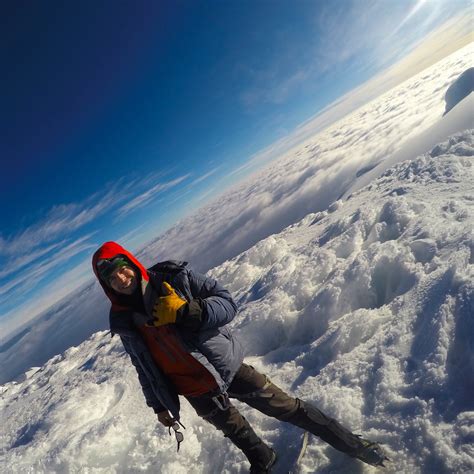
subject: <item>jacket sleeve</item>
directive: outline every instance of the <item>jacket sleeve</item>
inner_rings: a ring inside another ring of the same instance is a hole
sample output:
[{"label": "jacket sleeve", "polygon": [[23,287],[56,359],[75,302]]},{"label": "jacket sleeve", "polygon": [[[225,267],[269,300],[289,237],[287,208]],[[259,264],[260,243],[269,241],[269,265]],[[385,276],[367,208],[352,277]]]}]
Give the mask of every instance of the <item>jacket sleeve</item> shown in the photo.
[{"label": "jacket sleeve", "polygon": [[147,377],[145,372],[141,366],[136,356],[132,352],[129,347],[128,343],[125,337],[121,337],[122,342],[126,351],[129,355],[132,363],[137,371],[138,377],[145,399],[147,405],[153,409],[156,414],[167,409],[160,403],[160,402],[156,396]]},{"label": "jacket sleeve", "polygon": [[191,292],[194,299],[191,305],[199,304],[201,311],[201,324],[200,329],[206,329],[223,326],[233,320],[237,311],[237,307],[228,290],[224,288],[215,280],[188,268],[188,274]]}]

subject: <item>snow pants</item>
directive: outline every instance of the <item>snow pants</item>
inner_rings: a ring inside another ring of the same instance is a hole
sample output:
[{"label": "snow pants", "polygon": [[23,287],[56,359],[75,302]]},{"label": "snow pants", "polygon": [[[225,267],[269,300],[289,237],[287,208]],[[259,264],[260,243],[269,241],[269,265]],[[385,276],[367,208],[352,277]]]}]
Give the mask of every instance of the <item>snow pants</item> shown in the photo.
[{"label": "snow pants", "polygon": [[[260,373],[251,366],[243,363],[236,374],[228,390],[229,397],[237,399],[267,415],[295,425],[316,435],[336,449],[352,456],[361,445],[360,439],[333,419],[327,416],[315,407],[299,399],[290,396],[270,381],[266,375]],[[248,422],[228,399],[218,404],[208,395],[187,398],[198,414],[220,430],[239,447],[244,450],[245,442],[239,438],[239,434],[245,433],[254,440],[260,440],[255,434]]]}]

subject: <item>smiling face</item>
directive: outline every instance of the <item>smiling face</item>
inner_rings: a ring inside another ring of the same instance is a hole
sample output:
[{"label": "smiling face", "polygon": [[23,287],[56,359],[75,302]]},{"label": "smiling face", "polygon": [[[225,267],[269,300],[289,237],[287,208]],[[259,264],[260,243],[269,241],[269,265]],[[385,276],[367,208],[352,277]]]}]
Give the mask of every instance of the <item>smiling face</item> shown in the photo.
[{"label": "smiling face", "polygon": [[116,268],[111,274],[108,280],[110,285],[112,289],[118,293],[129,295],[133,294],[136,289],[138,285],[138,279],[135,270],[128,266],[121,266],[123,267]]}]

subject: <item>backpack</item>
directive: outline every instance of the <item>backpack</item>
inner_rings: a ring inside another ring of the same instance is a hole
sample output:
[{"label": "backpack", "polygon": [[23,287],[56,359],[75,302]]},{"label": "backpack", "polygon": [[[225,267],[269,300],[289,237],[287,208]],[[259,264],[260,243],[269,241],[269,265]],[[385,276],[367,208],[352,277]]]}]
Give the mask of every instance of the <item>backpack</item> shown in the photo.
[{"label": "backpack", "polygon": [[175,276],[184,271],[188,263],[188,262],[173,260],[169,260],[167,261],[159,262],[146,270],[156,275],[150,278],[150,282],[155,290],[161,295],[162,291],[161,284],[156,285],[157,280],[163,282],[171,283]]}]

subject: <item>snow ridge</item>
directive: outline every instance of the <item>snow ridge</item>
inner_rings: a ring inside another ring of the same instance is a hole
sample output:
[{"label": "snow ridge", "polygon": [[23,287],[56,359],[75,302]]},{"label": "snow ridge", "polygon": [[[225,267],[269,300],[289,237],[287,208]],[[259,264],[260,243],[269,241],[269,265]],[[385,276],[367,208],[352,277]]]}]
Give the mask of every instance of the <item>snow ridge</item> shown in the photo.
[{"label": "snow ridge", "polygon": [[[313,213],[211,271],[238,298],[240,314],[232,323],[234,332],[247,346],[248,361],[296,396],[316,404],[355,430],[384,443],[394,461],[387,472],[428,473],[468,472],[474,470],[474,404],[472,400],[474,365],[474,241],[472,231],[474,134],[472,130],[456,134],[417,159],[397,164],[369,185],[353,193],[346,202],[336,201],[323,212]],[[183,421],[187,428],[181,451],[176,455],[174,442],[145,405],[133,370],[117,339],[103,331],[54,358],[37,371],[31,369],[25,382],[4,384],[0,409],[3,423],[0,451],[6,472],[157,472],[198,473],[245,472],[247,464],[240,452],[202,421],[184,401]],[[296,452],[299,430],[237,404],[259,433],[282,454],[279,469],[283,472],[289,468],[291,455]],[[302,472],[373,472],[313,438],[303,461]]]}]

